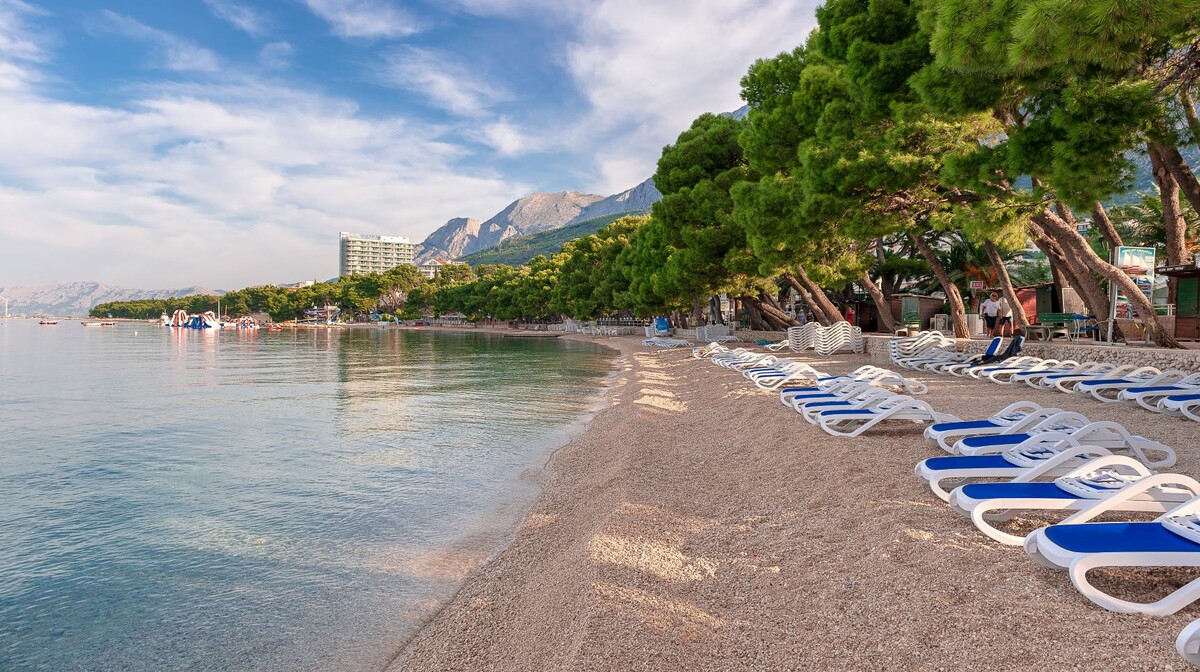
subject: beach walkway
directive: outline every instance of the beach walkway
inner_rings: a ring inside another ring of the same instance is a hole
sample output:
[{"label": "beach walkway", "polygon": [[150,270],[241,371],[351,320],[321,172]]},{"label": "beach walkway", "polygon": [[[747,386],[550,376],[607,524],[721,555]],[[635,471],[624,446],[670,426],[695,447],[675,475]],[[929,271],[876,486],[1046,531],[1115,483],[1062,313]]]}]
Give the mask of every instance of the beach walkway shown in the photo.
[{"label": "beach walkway", "polygon": [[[917,460],[939,454],[915,425],[872,432],[856,440],[829,437],[732,372],[692,358],[687,351],[645,348],[632,338],[603,340],[622,351],[610,404],[578,439],[555,455],[544,476],[546,487],[509,548],[481,570],[393,661],[392,670],[893,670],[1190,669],[1173,651],[1174,636],[1199,613],[1194,606],[1166,619],[1110,613],[1079,596],[1064,573],[1040,568],[1019,549],[992,543],[935,497],[912,473]],[[1128,407],[1100,404],[1059,394],[916,373],[931,389],[924,398],[939,410],[967,418],[985,417],[1018,397],[1115,421],[1179,450],[1177,471],[1200,476],[1200,462],[1192,448],[1197,426]],[[1123,572],[1118,579],[1158,595],[1193,578],[1183,571]],[[868,363],[864,355],[819,358],[811,353],[796,356],[834,374]]]}]

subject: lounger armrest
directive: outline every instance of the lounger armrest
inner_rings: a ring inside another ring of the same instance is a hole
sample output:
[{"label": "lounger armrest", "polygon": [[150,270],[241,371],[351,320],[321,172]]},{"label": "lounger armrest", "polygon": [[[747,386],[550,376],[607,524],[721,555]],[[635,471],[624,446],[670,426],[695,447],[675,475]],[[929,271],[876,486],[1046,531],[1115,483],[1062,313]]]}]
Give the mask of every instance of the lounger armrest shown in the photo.
[{"label": "lounger armrest", "polygon": [[[1171,473],[1165,474],[1155,474],[1139,480],[1098,501],[1091,506],[1081,510],[1065,519],[1058,524],[1066,525],[1084,523],[1116,508],[1123,503],[1154,488],[1170,485],[1184,486],[1194,494],[1200,494],[1200,482],[1186,475]],[[1194,497],[1165,515],[1177,515],[1190,512],[1182,509],[1190,504],[1196,504],[1192,511],[1200,507],[1200,497]]]},{"label": "lounger armrest", "polygon": [[1016,478],[1011,482],[1032,482],[1046,473],[1054,470],[1063,464],[1080,457],[1094,456],[1100,458],[1111,454],[1107,449],[1096,446],[1074,446],[1064,450],[1029,469]]},{"label": "lounger armrest", "polygon": [[1089,461],[1064,475],[1063,477],[1075,477],[1082,476],[1105,467],[1125,466],[1131,469],[1138,475],[1146,478],[1154,473],[1138,460],[1127,456],[1110,454]]}]

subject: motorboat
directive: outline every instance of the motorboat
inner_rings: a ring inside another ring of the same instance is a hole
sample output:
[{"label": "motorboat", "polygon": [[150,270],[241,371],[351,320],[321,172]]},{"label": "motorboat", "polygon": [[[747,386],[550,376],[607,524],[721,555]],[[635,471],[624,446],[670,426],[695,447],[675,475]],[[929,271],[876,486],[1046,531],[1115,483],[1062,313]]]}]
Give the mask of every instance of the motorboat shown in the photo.
[{"label": "motorboat", "polygon": [[44,319],[39,321],[40,325],[52,326],[60,324],[58,320],[50,320]]}]

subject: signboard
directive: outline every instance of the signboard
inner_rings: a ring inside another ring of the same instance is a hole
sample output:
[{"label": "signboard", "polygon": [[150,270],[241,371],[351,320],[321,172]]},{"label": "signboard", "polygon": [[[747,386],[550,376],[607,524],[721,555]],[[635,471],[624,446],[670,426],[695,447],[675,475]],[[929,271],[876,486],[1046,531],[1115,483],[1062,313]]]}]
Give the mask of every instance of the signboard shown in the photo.
[{"label": "signboard", "polygon": [[970,281],[970,289],[973,291],[977,290],[981,290],[985,288],[985,281],[976,281],[972,280],[974,281]]},{"label": "signboard", "polygon": [[[1155,274],[1155,249],[1151,247],[1136,247],[1120,246],[1115,251],[1115,265],[1128,275],[1146,297],[1148,301],[1152,302]],[[1112,317],[1120,319],[1137,319],[1137,314],[1128,297],[1113,283]]]}]

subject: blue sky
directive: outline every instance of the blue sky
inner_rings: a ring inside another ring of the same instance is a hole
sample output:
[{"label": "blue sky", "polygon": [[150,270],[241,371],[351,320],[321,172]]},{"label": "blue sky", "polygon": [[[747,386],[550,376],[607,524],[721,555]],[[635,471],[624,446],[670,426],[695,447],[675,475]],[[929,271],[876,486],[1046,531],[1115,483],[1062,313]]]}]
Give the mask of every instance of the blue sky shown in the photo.
[{"label": "blue sky", "polygon": [[338,231],[406,235],[418,241],[453,216],[489,217],[514,199],[535,191],[579,190],[606,195],[631,187],[652,174],[658,155],[698,114],[738,108],[738,80],[752,61],[796,46],[814,26],[814,0],[0,0],[0,286],[91,280],[150,289],[200,284],[218,289],[336,275]]}]

